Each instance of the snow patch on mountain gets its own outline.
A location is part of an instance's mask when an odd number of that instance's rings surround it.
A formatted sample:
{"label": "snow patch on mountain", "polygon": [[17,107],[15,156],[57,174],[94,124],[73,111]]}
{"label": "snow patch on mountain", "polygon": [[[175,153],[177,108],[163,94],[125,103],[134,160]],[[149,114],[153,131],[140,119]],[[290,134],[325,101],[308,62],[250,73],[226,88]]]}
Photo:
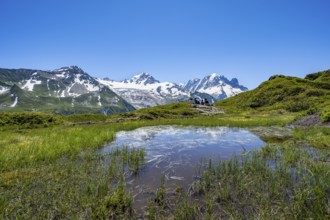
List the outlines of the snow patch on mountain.
{"label": "snow patch on mountain", "polygon": [[75,84],[79,84],[83,86],[88,90],[86,91],[93,92],[99,91],[99,87],[96,85],[92,84],[89,80],[85,80],[81,79],[82,75],[81,74],[77,74],[75,77],[73,85]]}
{"label": "snow patch on mountain", "polygon": [[56,79],[57,78],[67,79],[69,78],[73,76],[71,75],[79,75],[86,74],[82,69],[76,66],[71,66],[69,67],[63,67],[59,69],[56,69],[52,71]]}
{"label": "snow patch on mountain", "polygon": [[102,106],[100,94],[98,97],[98,105],[101,106]]}
{"label": "snow patch on mountain", "polygon": [[74,76],[74,80],[73,81],[67,88],[65,92],[64,91],[65,96],[71,96],[75,97],[79,96],[83,94],[90,93],[99,92],[100,89],[98,85],[94,83],[87,79],[83,79],[83,75],[82,74],[78,74]]}
{"label": "snow patch on mountain", "polygon": [[49,81],[51,80],[47,79],[47,85],[46,83],[48,91],[48,95],[51,96],[49,84]]}
{"label": "snow patch on mountain", "polygon": [[12,107],[11,108],[16,106],[18,102],[18,97],[16,96],[13,104],[8,107]]}
{"label": "snow patch on mountain", "polygon": [[7,87],[0,86],[0,94],[2,94],[7,92],[11,89],[8,87]]}
{"label": "snow patch on mountain", "polygon": [[65,72],[61,72],[63,73],[59,73],[55,75],[56,77],[61,78],[68,78],[69,77],[67,73]]}
{"label": "snow patch on mountain", "polygon": [[26,82],[21,88],[25,90],[32,91],[33,91],[35,85],[39,85],[43,83],[42,82],[41,80],[37,80],[32,78],[26,81]]}

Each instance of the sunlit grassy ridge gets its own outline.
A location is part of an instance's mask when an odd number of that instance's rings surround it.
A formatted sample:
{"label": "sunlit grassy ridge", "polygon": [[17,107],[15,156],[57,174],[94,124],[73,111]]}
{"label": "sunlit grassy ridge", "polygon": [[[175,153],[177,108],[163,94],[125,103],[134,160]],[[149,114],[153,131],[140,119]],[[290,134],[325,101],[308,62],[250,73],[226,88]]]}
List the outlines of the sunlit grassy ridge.
{"label": "sunlit grassy ridge", "polygon": [[276,75],[272,77],[253,90],[242,93],[234,97],[229,98],[217,103],[216,105],[229,111],[247,111],[256,110],[260,111],[283,110],[290,112],[299,112],[306,111],[310,113],[319,113],[323,121],[329,121],[330,91],[330,70],[322,72],[307,75],[305,79],[280,75]]}

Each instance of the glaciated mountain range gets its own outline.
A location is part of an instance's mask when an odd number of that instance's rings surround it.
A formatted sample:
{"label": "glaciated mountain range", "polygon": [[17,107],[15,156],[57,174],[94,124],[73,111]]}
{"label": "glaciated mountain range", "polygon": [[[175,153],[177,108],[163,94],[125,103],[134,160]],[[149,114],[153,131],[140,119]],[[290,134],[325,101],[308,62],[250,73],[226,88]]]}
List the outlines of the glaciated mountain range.
{"label": "glaciated mountain range", "polygon": [[157,80],[148,73],[142,73],[134,76],[130,79],[122,81],[114,81],[107,78],[105,79],[94,78],[75,65],[50,71],[23,69],[0,69],[0,110],[46,111],[64,114],[81,113],[98,113],[111,114],[119,112],[125,112],[148,107],[175,102],[188,100],[190,98],[207,98],[211,103],[247,90],[244,86],[239,85],[237,79],[228,80],[226,77],[215,73],[207,76],[202,79],[195,79],[191,80],[186,83],[177,84],[169,82],[161,82]]}
{"label": "glaciated mountain range", "polygon": [[108,86],[116,93],[122,97],[130,103],[137,109],[160,105],[169,103],[177,101],[181,101],[188,100],[190,96],[189,92],[185,91],[179,86],[176,84],[168,82],[160,82],[147,73],[140,73],[142,74],[136,75],[129,80],[125,80],[119,82],[111,80],[106,80],[96,79],[102,84]]}
{"label": "glaciated mountain range", "polygon": [[165,104],[177,101],[182,101],[197,97],[198,99],[207,98],[212,103],[219,100],[232,96],[244,91],[248,91],[246,87],[239,85],[238,80],[236,79],[229,80],[224,76],[214,73],[207,76],[202,79],[194,79],[185,84],[183,83],[177,84],[169,82],[161,82],[157,80],[148,73],[142,73],[132,77],[131,79],[118,82],[108,79],[96,79],[102,84],[107,86],[120,96],[127,100],[130,103],[137,109],[142,108]]}

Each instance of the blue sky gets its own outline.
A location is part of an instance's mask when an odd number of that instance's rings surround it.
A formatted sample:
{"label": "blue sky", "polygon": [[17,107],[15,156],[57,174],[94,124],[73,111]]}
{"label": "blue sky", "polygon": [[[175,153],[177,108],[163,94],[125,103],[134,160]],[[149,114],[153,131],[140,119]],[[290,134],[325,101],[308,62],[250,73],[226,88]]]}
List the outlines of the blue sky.
{"label": "blue sky", "polygon": [[214,72],[222,74],[229,78],[236,77],[240,83],[252,89],[275,73],[302,77],[312,72],[330,69],[330,0],[92,0],[0,0],[0,68],[30,68],[50,70],[65,66],[77,65],[93,76],[111,78],[117,80],[128,78],[139,72],[148,72],[160,81],[185,82],[192,78],[200,78]]}

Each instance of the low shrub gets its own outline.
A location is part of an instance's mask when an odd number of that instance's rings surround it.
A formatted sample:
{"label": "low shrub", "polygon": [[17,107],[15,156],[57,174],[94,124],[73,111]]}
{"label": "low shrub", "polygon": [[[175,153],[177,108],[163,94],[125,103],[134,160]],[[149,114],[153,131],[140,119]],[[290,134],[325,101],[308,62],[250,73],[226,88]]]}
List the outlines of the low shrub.
{"label": "low shrub", "polygon": [[289,102],[287,106],[286,105],[286,110],[292,112],[298,112],[306,110],[310,108],[311,107],[309,103],[307,102],[305,102],[301,100],[296,100],[298,101],[293,101]]}
{"label": "low shrub", "polygon": [[0,126],[17,126],[25,128],[42,127],[46,127],[50,125],[54,125],[59,124],[63,122],[63,118],[61,116],[52,114],[45,113],[25,112],[21,113],[15,112],[1,112],[0,115]]}
{"label": "low shrub", "polygon": [[325,108],[321,111],[321,121],[324,122],[330,122],[330,108],[329,106]]}

